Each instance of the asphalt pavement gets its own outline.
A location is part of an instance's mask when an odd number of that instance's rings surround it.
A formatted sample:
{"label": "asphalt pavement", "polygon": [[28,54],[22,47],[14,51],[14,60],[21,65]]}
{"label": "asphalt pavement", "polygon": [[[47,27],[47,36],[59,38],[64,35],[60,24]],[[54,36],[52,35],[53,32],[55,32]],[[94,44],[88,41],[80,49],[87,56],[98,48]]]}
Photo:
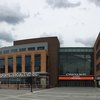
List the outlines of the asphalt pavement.
{"label": "asphalt pavement", "polygon": [[100,100],[100,88],[88,87],[62,87],[58,88],[44,89],[33,89],[33,92],[30,92],[30,89],[24,90],[16,90],[12,89],[14,90],[8,89],[0,89],[0,100]]}

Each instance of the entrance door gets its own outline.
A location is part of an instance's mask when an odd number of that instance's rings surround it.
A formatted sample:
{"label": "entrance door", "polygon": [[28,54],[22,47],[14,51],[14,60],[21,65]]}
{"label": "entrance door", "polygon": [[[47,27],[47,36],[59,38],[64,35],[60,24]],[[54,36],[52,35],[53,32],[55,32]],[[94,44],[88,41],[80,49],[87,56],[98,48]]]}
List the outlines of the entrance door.
{"label": "entrance door", "polygon": [[93,87],[94,85],[94,81],[86,81],[74,80],[70,80],[66,81],[59,81],[59,86],[63,86],[72,87]]}

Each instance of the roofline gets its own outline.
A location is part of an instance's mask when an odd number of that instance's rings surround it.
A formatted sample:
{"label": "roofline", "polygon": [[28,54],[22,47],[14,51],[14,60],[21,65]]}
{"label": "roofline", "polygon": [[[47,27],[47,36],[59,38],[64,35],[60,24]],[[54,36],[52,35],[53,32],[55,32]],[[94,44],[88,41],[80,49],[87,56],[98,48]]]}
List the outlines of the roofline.
{"label": "roofline", "polygon": [[52,36],[48,37],[44,37],[32,38],[26,39],[16,40],[12,42],[22,41],[35,40],[41,39],[54,38],[58,39],[58,37],[56,36]]}
{"label": "roofline", "polygon": [[60,47],[60,49],[70,49],[68,48],[75,49],[73,48],[78,49],[82,49],[80,48],[84,49],[82,48],[86,49],[84,48],[89,49],[93,49],[93,47]]}

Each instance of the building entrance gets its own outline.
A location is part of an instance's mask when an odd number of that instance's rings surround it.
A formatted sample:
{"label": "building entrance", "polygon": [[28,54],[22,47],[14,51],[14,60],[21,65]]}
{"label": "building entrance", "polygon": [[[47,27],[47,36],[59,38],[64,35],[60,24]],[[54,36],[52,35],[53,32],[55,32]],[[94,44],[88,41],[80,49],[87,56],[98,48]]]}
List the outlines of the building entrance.
{"label": "building entrance", "polygon": [[85,80],[87,81],[74,80],[62,80],[64,81],[59,81],[59,86],[63,86],[74,87],[93,87],[94,85],[94,81],[92,81],[88,80],[90,81]]}

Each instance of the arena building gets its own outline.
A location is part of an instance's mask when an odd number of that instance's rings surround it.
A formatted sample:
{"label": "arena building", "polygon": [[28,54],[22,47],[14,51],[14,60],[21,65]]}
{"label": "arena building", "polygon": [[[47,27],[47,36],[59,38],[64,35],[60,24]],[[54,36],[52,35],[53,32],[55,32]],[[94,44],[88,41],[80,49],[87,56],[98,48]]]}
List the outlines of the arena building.
{"label": "arena building", "polygon": [[8,47],[0,48],[0,79],[1,87],[5,86],[9,86],[10,88],[10,85],[14,87],[17,84],[23,85],[27,85],[32,83],[33,85],[33,87],[53,87],[57,86],[58,82],[58,59],[59,43],[59,39],[58,41],[57,37],[47,37],[49,38],[44,38],[30,39],[15,41],[14,42],[14,46]]}
{"label": "arena building", "polygon": [[16,88],[28,86],[42,88],[52,87],[61,86],[78,86],[89,87],[100,86],[100,34],[99,34],[94,46],[95,47],[60,47],[60,45],[59,41],[57,37],[48,37],[31,39],[19,40],[13,42],[13,46],[6,47],[0,48],[0,88]]}

